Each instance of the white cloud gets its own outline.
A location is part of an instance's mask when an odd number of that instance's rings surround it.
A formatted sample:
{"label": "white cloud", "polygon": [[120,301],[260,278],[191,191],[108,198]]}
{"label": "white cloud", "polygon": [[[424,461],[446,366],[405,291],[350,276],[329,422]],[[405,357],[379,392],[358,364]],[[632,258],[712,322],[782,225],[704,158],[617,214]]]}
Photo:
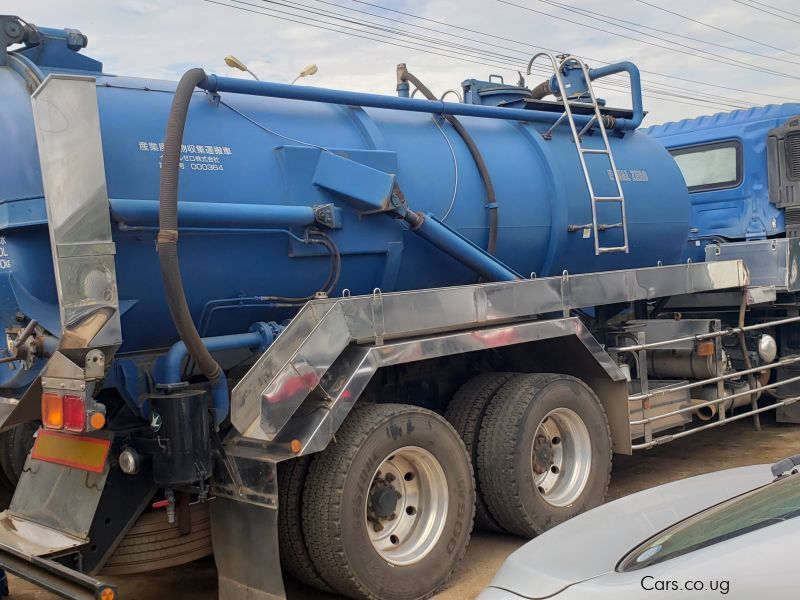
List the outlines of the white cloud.
{"label": "white cloud", "polygon": [[[486,78],[490,72],[500,72],[507,80],[516,81],[515,71],[467,62],[508,63],[508,58],[479,59],[462,49],[451,48],[443,53],[461,55],[462,61],[429,52],[371,41],[196,0],[84,0],[78,4],[54,0],[4,0],[2,12],[16,14],[41,26],[78,28],[90,37],[86,54],[103,61],[108,72],[146,77],[177,78],[189,65],[228,75],[243,75],[226,67],[221,59],[229,53],[239,57],[264,79],[288,82],[306,65],[315,61],[321,69],[307,84],[390,94],[395,92],[395,64],[404,62],[437,93],[456,87],[466,78]],[[514,41],[492,38],[382,11],[350,0],[331,0],[342,8],[317,0],[280,0],[279,4],[245,0],[250,4],[277,11],[294,12],[287,4],[303,4],[319,11],[344,11],[349,8],[386,15],[395,22],[353,12],[353,18],[367,19],[396,28],[503,55],[519,56],[519,63],[538,46],[561,49],[602,60],[633,60],[644,70],[793,98],[800,96],[800,39],[793,24],[729,0],[711,0],[700,5],[694,0],[651,1],[679,12],[799,54],[787,54],[710,29],[629,0],[558,0],[592,11],[715,42],[799,63],[789,64],[710,47],[706,50],[786,73],[791,77],[762,74],[699,58],[694,50],[668,51],[566,22],[562,18],[585,19],[536,0],[512,0],[528,7],[562,17],[553,19],[491,0],[369,0],[374,3]],[[646,86],[679,86],[687,88],[670,92],[711,99],[763,104],[770,98],[731,90],[720,90],[645,74]],[[645,98],[650,123],[714,112],[713,108]],[[612,105],[627,104],[625,94],[603,91]],[[396,43],[415,47],[426,42],[408,37]],[[452,34],[456,37],[408,26],[409,22]],[[775,6],[792,10],[792,0],[776,0]],[[240,1],[239,8],[257,10]],[[611,25],[598,23],[599,28],[614,29]],[[688,45],[699,46],[696,42],[681,40]],[[636,38],[630,31],[616,30]],[[385,32],[384,42],[393,36]]]}

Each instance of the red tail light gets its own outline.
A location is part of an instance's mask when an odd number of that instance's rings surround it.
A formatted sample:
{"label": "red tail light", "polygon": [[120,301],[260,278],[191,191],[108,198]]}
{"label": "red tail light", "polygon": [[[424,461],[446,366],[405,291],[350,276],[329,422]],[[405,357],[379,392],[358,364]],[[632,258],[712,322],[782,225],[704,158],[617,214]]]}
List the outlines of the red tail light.
{"label": "red tail light", "polygon": [[64,429],[68,431],[81,432],[85,430],[86,418],[86,408],[83,396],[72,394],[65,394],[63,397],[63,415]]}

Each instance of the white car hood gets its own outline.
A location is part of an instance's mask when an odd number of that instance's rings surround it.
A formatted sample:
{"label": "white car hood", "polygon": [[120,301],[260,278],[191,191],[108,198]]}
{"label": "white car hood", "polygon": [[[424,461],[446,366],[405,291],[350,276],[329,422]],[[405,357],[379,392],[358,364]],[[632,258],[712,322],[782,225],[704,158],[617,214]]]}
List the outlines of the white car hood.
{"label": "white car hood", "polygon": [[548,598],[571,585],[613,571],[620,560],[626,553],[658,532],[681,520],[706,508],[774,480],[769,465],[758,465],[721,471],[677,481],[639,492],[606,504],[576,517],[539,536],[510,555],[489,586],[502,589],[530,599]]}

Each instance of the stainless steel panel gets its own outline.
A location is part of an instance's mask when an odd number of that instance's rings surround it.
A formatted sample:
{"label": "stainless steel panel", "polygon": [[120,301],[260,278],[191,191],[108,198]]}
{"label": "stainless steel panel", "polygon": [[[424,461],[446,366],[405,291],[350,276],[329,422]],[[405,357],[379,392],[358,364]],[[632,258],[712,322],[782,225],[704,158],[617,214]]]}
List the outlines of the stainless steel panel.
{"label": "stainless steel panel", "polygon": [[225,459],[216,461],[214,466],[213,489],[214,496],[231,498],[239,502],[245,502],[272,508],[276,508],[278,504],[278,493],[276,463],[257,447],[253,447],[246,445],[230,445],[226,448]]}
{"label": "stainless steel panel", "polygon": [[[264,353],[233,390],[231,419],[234,426],[242,433],[249,427],[260,427],[261,398],[266,387],[277,377],[288,362],[313,332],[319,323],[323,320],[334,303],[329,302],[323,304],[307,303],[294,318],[290,326],[283,331],[270,347],[269,351]],[[252,437],[263,437],[259,433]]]}
{"label": "stainless steel panel", "polygon": [[51,73],[31,97],[44,188],[62,326],[60,349],[98,347],[113,353],[121,342],[118,299],[111,226],[94,78]]}
{"label": "stainless steel panel", "polygon": [[791,291],[797,291],[800,287],[798,268],[798,256],[800,256],[800,239],[783,239],[761,240],[743,242],[727,243],[706,246],[706,261],[722,261],[734,259],[740,259],[744,261],[751,275],[751,286],[774,286],[782,290]]}
{"label": "stainless steel panel", "polygon": [[[570,309],[704,291],[745,287],[748,282],[748,275],[741,260],[668,266],[536,279],[394,293],[313,301],[305,306],[276,341],[233,390],[232,421],[239,433],[254,439],[273,440],[348,345],[352,343],[371,343],[379,347],[387,342],[454,331],[465,331],[477,341],[484,335],[477,329],[531,318],[546,312],[566,312]],[[412,354],[421,349],[413,343],[402,347],[396,346],[382,352]],[[606,355],[604,366],[608,371],[618,369]],[[448,347],[442,347],[438,357],[454,351]]]}
{"label": "stainless steel panel", "polygon": [[[648,380],[650,391],[659,390],[660,394],[644,402],[648,406],[643,412],[641,400],[629,400],[629,417],[631,421],[655,417],[680,409],[691,407],[690,391],[686,389],[680,390],[670,390],[684,381]],[[691,422],[691,412],[685,412],[654,421],[650,426],[653,433],[686,425]],[[644,425],[631,425],[631,440],[642,438],[644,434]],[[641,392],[639,381],[632,381],[631,386],[631,394],[637,394]]]}
{"label": "stainless steel panel", "polygon": [[[364,390],[374,374],[380,367],[424,360],[431,358],[571,336],[580,341],[605,373],[608,381],[622,382],[625,378],[623,373],[578,319],[574,318],[529,321],[470,331],[442,334],[388,343],[381,346],[352,346],[346,349],[330,368],[320,383],[323,394],[310,397],[271,442],[255,446],[248,446],[249,441],[232,438],[225,443],[229,455],[237,456],[245,452],[242,448],[257,448],[253,455],[277,462],[298,456],[319,452],[326,447]],[[291,443],[294,439],[301,443],[301,449],[298,453],[291,450]],[[629,419],[626,413],[625,425]]]}
{"label": "stainless steel panel", "polygon": [[774,286],[752,286],[747,288],[747,305],[757,305],[775,302],[777,298],[776,287]]}

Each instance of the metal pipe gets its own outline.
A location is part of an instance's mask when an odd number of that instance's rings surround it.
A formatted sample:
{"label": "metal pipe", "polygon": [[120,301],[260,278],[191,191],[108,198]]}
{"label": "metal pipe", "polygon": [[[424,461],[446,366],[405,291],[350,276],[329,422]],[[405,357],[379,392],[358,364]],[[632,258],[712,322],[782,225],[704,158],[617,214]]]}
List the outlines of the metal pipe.
{"label": "metal pipe", "polygon": [[[203,343],[209,352],[237,349],[246,349],[262,346],[262,335],[258,332],[249,332],[247,333],[210,337],[202,338]],[[184,342],[180,341],[172,345],[163,360],[163,384],[175,384],[182,382],[182,373],[184,362],[188,356],[188,351]]]}
{"label": "metal pipe", "polygon": [[698,387],[754,373],[759,373],[774,368],[788,365],[800,362],[800,357],[794,357],[745,370],[733,372],[704,380],[680,385],[679,386],[658,388],[655,390],[646,394],[638,394],[629,396],[629,400],[636,401],[656,397],[656,396]]}
{"label": "metal pipe", "polygon": [[[720,408],[722,408],[726,414],[736,409],[751,403],[751,399],[741,397],[731,400],[732,396],[727,396],[722,399],[726,405],[722,407],[722,402],[709,406],[704,406],[705,401],[701,400],[693,401],[697,417],[702,421],[707,421],[717,416]],[[756,393],[745,392],[741,395],[752,396],[760,396]],[[786,381],[781,381],[780,386],[788,382]],[[722,419],[727,418],[723,414]]]}
{"label": "metal pipe", "polygon": [[[212,93],[222,92],[346,105],[388,109],[444,115],[466,116],[543,123],[554,123],[558,118],[558,114],[542,111],[445,102],[438,100],[421,100],[384,95],[285,84],[209,75],[206,81],[198,86]],[[591,117],[584,115],[575,115],[576,124],[583,126]],[[619,118],[618,122],[625,121]]]}
{"label": "metal pipe", "polygon": [[718,427],[726,424],[730,422],[737,421],[755,414],[759,414],[783,406],[787,406],[795,403],[800,400],[800,396],[794,396],[783,401],[764,407],[720,420],[716,420],[706,425],[674,434],[658,437],[647,443],[631,445],[631,450],[637,450],[648,449],[668,442],[695,434],[707,429]]}
{"label": "metal pipe", "polygon": [[[752,365],[746,343],[746,337],[743,328],[745,325],[745,318],[747,307],[747,299],[748,293],[746,288],[742,294],[738,316],[738,339],[744,364],[746,370],[752,369]],[[747,373],[748,388],[752,389],[757,386],[755,379],[752,373]],[[754,413],[753,418],[755,430],[760,431],[761,429],[759,413]],[[751,396],[751,403],[752,409],[757,409],[757,395]]]}
{"label": "metal pipe", "polygon": [[[587,70],[589,81],[585,81],[588,90],[591,81],[611,75],[624,72],[629,75],[632,103],[632,119],[615,118],[611,128],[626,130],[636,129],[641,123],[644,117],[640,74],[638,68],[633,62],[623,61],[602,67]],[[564,57],[559,60],[549,52],[539,52],[528,63],[527,72],[530,76],[533,64],[539,56],[546,56],[550,58],[556,73],[547,80],[538,85],[531,93],[531,98],[540,99],[554,93],[563,94],[558,82],[560,78],[559,69],[564,69],[570,62],[583,64],[579,58],[571,56]],[[578,118],[574,119],[578,124]]]}
{"label": "metal pipe", "polygon": [[631,119],[616,118],[616,127],[620,129],[636,129],[641,123],[644,117],[640,74],[638,67],[633,63],[628,61],[624,61],[602,67],[589,69],[589,76],[591,80],[594,80],[614,74],[626,72],[629,76],[631,92],[633,114]]}
{"label": "metal pipe", "polygon": [[411,225],[412,231],[444,252],[468,267],[488,281],[514,281],[523,278],[491,255],[440,221],[433,215],[429,213],[424,215],[409,210],[404,219]]}
{"label": "metal pipe", "polygon": [[[178,202],[178,218],[180,227],[207,227],[222,228],[226,227],[271,228],[309,225],[315,222],[314,208],[307,206],[266,205],[254,204],[239,204],[215,202]],[[110,199],[111,215],[115,221],[132,226],[158,226],[159,216],[159,201],[134,199]]]}
{"label": "metal pipe", "polygon": [[[265,340],[261,331],[239,334],[202,338],[202,342],[208,352],[213,352],[225,350],[259,348],[263,347]],[[177,384],[182,382],[182,372],[184,363],[189,355],[188,349],[183,341],[179,341],[172,346],[164,357],[163,366],[162,384]],[[217,427],[222,422],[229,412],[230,404],[225,373],[220,370],[220,376],[211,382],[211,388],[212,404],[215,410],[215,417]]]}
{"label": "metal pipe", "polygon": [[688,412],[693,412],[702,408],[715,406],[725,402],[745,396],[759,395],[756,393],[776,388],[784,385],[800,381],[800,376],[796,376],[782,381],[748,389],[742,392],[738,392],[707,401],[699,402],[688,407],[679,409],[651,417],[644,418],[628,422],[632,426],[642,425],[682,414]]}
{"label": "metal pipe", "polygon": [[741,327],[733,327],[718,331],[661,341],[643,344],[608,348],[607,352],[635,352],[682,342],[697,341],[738,334],[742,332],[752,331],[791,323],[800,322],[800,317],[791,317],[784,319]]}

